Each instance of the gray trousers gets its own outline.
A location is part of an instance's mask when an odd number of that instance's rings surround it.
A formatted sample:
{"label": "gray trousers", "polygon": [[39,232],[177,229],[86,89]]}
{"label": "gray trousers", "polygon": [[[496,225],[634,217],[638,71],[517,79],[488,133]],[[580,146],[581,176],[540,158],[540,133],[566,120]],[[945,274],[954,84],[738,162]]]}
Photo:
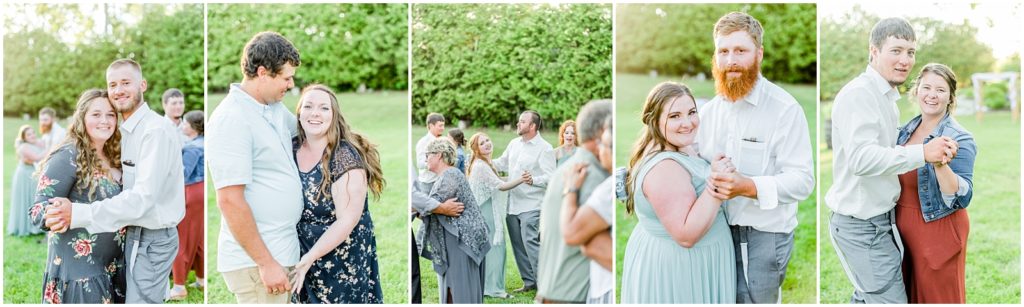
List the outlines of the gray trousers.
{"label": "gray trousers", "polygon": [[536,269],[538,265],[540,243],[539,232],[539,224],[540,210],[535,210],[515,215],[509,214],[506,218],[506,222],[509,233],[509,237],[513,248],[514,255],[520,275],[523,279],[524,287],[536,287]]}
{"label": "gray trousers", "polygon": [[832,242],[841,263],[855,289],[850,302],[854,304],[908,303],[901,269],[902,257],[902,243],[894,226],[894,215],[892,211],[864,220],[849,216],[833,213],[830,219],[829,226]]}
{"label": "gray trousers", "polygon": [[776,233],[759,231],[749,226],[740,226],[730,225],[736,254],[737,290],[737,303],[744,304],[770,304],[781,303],[781,287],[785,278],[787,268],[794,246],[794,233]]}
{"label": "gray trousers", "polygon": [[130,225],[127,229],[125,245],[125,255],[127,278],[126,304],[156,304],[163,303],[165,294],[168,290],[170,271],[179,247],[177,228],[149,229]]}

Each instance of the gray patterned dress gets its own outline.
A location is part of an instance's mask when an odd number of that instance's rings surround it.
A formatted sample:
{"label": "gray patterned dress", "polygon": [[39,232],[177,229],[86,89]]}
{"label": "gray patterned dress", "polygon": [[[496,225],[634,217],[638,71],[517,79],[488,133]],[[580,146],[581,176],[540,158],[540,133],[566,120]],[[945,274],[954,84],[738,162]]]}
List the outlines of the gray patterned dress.
{"label": "gray patterned dress", "polygon": [[[47,240],[48,254],[44,275],[42,302],[46,304],[79,303],[125,303],[124,290],[126,286],[124,267],[123,247],[125,232],[123,228],[115,233],[91,233],[81,227],[62,233],[49,232]],[[75,160],[79,152],[72,144],[66,144],[54,151],[47,164],[43,166],[38,185],[34,204],[29,213],[33,224],[44,230],[44,209],[50,199],[56,197],[65,197],[74,203],[90,203],[112,197],[120,193],[122,189],[121,184],[113,180],[108,173],[96,173],[90,178],[77,178],[76,173],[77,166]],[[89,191],[77,185],[79,180],[91,180],[96,190],[90,195]]]}
{"label": "gray patterned dress", "polygon": [[424,217],[419,236],[425,239],[420,254],[431,260],[439,279],[440,303],[449,303],[446,299],[450,293],[451,303],[468,303],[483,304],[484,269],[484,257],[490,248],[488,234],[489,230],[479,207],[476,203],[469,184],[464,174],[453,166],[442,172],[429,193],[430,197],[441,202],[451,198],[456,198],[464,204],[464,210],[459,218],[433,214]]}

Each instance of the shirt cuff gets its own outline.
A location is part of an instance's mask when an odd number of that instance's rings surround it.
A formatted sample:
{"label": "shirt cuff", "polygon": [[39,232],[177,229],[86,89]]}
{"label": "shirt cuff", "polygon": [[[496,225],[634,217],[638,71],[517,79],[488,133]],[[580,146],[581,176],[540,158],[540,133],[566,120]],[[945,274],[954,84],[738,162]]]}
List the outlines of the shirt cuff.
{"label": "shirt cuff", "polygon": [[763,210],[770,210],[778,207],[778,197],[777,184],[774,177],[768,176],[756,176],[750,178],[754,183],[757,194],[757,199],[758,207]]}
{"label": "shirt cuff", "polygon": [[957,176],[958,184],[958,190],[953,194],[941,193],[942,197],[944,203],[947,208],[953,208],[953,201],[958,197],[965,196],[969,189],[969,184],[963,177]]}
{"label": "shirt cuff", "polygon": [[923,144],[906,145],[906,149],[908,153],[908,161],[913,168],[917,168],[926,164],[926,161],[924,157],[924,151]]}
{"label": "shirt cuff", "polygon": [[88,204],[76,203],[72,203],[71,222],[69,229],[82,228],[88,227],[91,223],[93,219],[92,213],[90,209]]}

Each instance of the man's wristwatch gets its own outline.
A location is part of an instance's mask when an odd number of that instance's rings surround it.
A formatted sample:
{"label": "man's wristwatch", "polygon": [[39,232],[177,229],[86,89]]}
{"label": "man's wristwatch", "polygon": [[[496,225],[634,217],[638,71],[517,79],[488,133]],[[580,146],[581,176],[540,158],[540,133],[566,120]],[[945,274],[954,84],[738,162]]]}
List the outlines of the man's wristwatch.
{"label": "man's wristwatch", "polygon": [[570,187],[563,191],[563,196],[571,193],[575,194],[579,192],[580,188]]}

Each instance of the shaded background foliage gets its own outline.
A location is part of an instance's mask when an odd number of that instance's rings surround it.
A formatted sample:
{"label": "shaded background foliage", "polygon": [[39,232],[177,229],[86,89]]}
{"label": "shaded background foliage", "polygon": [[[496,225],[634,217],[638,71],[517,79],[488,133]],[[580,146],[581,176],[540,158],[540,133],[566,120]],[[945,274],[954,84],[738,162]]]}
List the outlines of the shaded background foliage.
{"label": "shaded background foliage", "polygon": [[775,82],[794,83],[814,83],[816,79],[816,4],[622,4],[617,6],[616,17],[616,28],[621,29],[616,36],[616,72],[649,74],[652,70],[662,75],[691,76],[702,74],[711,78],[711,57],[714,51],[713,31],[714,25],[721,16],[733,11],[745,12],[758,19],[764,29],[763,42],[765,55],[762,64],[762,72],[766,78]]}
{"label": "shaded background foliage", "polygon": [[[42,107],[50,106],[57,110],[59,117],[70,117],[79,94],[90,88],[105,88],[105,68],[117,58],[132,58],[140,63],[149,86],[143,97],[155,111],[162,113],[161,94],[169,88],[179,88],[186,94],[186,110],[203,110],[203,6],[199,4],[99,4],[91,7],[96,11],[87,10],[84,5],[72,4],[5,4],[4,33],[4,99],[3,110],[6,117],[29,113],[33,118]],[[25,22],[25,17],[35,14],[41,22]],[[96,23],[104,23],[102,31],[95,31]]]}
{"label": "shaded background foliage", "polygon": [[412,7],[413,116],[411,123],[422,125],[427,114],[431,112],[444,113],[448,122],[465,121],[471,125],[495,127],[516,122],[519,113],[530,108],[537,111],[546,119],[545,130],[557,129],[557,121],[576,117],[579,108],[592,99],[612,98],[612,39],[611,6],[607,4],[511,4],[505,5],[457,4],[417,5]]}
{"label": "shaded background foliage", "polygon": [[407,86],[407,41],[408,31],[407,5],[367,4],[230,4],[209,6],[208,40],[210,91],[225,91],[230,84],[241,81],[240,57],[245,44],[257,33],[263,31],[278,32],[290,40],[300,52],[302,62],[296,77],[296,87],[312,82],[321,83],[341,92],[365,89],[390,90],[405,90]]}
{"label": "shaded background foliage", "polygon": [[[980,72],[1003,71],[1020,72],[1019,53],[1003,61],[997,61],[988,45],[977,38],[978,29],[965,20],[960,23],[951,23],[935,19],[914,17],[907,19],[914,28],[917,39],[917,51],[915,65],[912,70],[910,78],[915,78],[921,67],[932,62],[946,64],[957,74],[962,95],[969,95],[971,91],[970,75]],[[823,19],[821,25],[821,34],[828,42],[821,45],[821,57],[822,65],[820,99],[824,101],[831,101],[842,87],[865,70],[868,64],[868,39],[871,29],[881,18],[856,6],[850,11],[837,19],[827,18]],[[997,109],[1007,106],[1005,83],[993,83],[985,88],[985,103],[991,108]],[[905,92],[911,84],[907,82],[900,87],[901,92]]]}

